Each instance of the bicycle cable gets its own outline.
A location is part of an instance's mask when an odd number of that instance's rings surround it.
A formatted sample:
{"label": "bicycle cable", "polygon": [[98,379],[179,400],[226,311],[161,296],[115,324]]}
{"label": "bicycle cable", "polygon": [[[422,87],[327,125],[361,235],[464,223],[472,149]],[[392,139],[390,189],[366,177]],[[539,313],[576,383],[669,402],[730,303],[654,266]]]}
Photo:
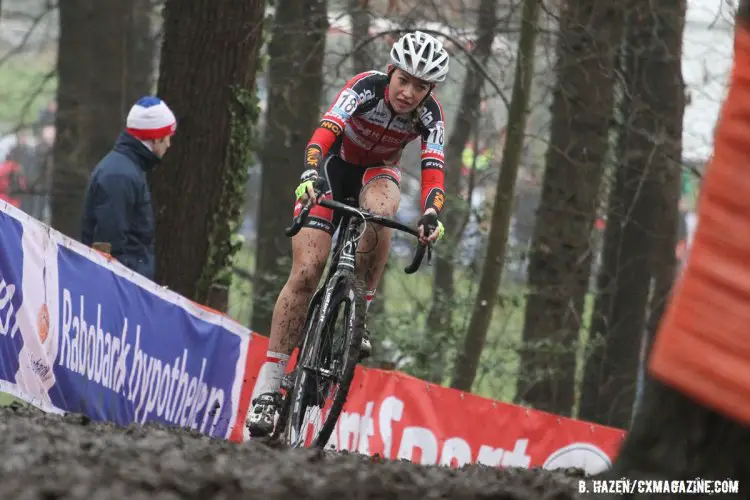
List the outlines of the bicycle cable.
{"label": "bicycle cable", "polygon": [[[353,244],[357,244],[363,236],[367,228],[368,224],[366,216],[363,212],[353,207],[352,208],[359,216],[362,220],[364,224],[363,229],[359,233],[357,237],[353,240]],[[336,258],[344,248],[339,248],[338,251],[331,257]],[[340,226],[339,231],[343,229]],[[377,231],[376,236],[377,238]]]}

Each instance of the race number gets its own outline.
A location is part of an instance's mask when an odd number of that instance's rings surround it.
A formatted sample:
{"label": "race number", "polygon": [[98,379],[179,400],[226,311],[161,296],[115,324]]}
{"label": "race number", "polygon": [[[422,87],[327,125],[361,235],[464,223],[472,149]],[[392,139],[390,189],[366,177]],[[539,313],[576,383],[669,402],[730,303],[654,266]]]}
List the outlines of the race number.
{"label": "race number", "polygon": [[444,144],[444,129],[443,122],[437,122],[430,131],[427,142],[429,146],[438,146],[442,147]]}
{"label": "race number", "polygon": [[350,89],[346,89],[341,93],[334,106],[334,110],[348,118],[355,110],[359,102],[359,97],[357,93]]}

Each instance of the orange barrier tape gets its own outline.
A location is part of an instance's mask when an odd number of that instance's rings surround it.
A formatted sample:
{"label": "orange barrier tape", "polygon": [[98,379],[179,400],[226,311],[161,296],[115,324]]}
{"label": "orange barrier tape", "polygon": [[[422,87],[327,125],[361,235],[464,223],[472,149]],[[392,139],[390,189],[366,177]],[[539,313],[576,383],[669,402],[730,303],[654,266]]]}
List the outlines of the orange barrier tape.
{"label": "orange barrier tape", "polygon": [[738,25],[735,37],[734,62],[728,96],[724,102],[717,126],[714,155],[706,171],[698,205],[699,221],[687,264],[655,340],[649,366],[651,373],[658,379],[732,418],[750,424],[750,28]]}

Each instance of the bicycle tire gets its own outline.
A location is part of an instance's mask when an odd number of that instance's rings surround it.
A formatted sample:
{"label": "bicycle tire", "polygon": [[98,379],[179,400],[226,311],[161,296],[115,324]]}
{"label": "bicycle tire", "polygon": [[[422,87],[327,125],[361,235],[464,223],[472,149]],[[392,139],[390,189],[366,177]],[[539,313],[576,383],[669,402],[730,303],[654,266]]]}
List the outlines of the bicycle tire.
{"label": "bicycle tire", "polygon": [[[319,312],[322,294],[316,292],[308,307],[303,334],[300,339],[298,345],[298,360],[301,358],[306,340],[318,321]],[[279,415],[272,433],[269,438],[274,441],[280,439],[285,431],[292,399],[292,390],[285,389],[286,393],[282,400],[282,404],[279,410]]]}
{"label": "bicycle tire", "polygon": [[[349,391],[358,362],[364,326],[365,304],[364,288],[359,280],[353,275],[344,275],[331,285],[327,293],[331,297],[325,310],[319,310],[310,333],[305,337],[298,359],[298,366],[315,355],[312,348],[320,338],[321,349],[318,353],[318,359],[313,362],[316,368],[325,361],[320,356],[334,355],[325,343],[333,334],[332,329],[340,311],[344,311],[345,329],[343,349],[339,356],[341,363],[338,385],[331,405],[319,430],[312,440],[311,447],[323,448],[328,442],[348,396]],[[299,425],[308,408],[314,407],[305,400],[312,395],[320,397],[320,385],[308,370],[298,369],[294,378],[294,386],[285,399],[288,406],[285,417],[284,432],[285,441],[292,447],[305,447],[307,426],[304,422]],[[313,403],[320,403],[319,399]],[[323,399],[324,406],[327,399]]]}

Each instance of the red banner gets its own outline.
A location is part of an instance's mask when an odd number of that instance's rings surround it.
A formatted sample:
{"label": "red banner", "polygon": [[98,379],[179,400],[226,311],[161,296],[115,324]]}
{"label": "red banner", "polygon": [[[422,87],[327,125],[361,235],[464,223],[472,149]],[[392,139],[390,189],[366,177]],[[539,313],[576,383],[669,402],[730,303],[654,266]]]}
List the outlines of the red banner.
{"label": "red banner", "polygon": [[[542,467],[548,468],[581,467],[593,474],[609,467],[625,435],[624,431],[579,421],[496,401],[422,381],[399,372],[370,369],[358,366],[345,408],[328,444],[338,449],[354,451],[369,455],[378,455],[391,459],[407,459],[418,463],[458,466],[468,463],[480,463],[492,466]],[[237,442],[248,438],[242,427],[255,380],[266,352],[267,338],[253,334],[246,367],[246,385],[243,389],[237,424],[231,438]]]}

